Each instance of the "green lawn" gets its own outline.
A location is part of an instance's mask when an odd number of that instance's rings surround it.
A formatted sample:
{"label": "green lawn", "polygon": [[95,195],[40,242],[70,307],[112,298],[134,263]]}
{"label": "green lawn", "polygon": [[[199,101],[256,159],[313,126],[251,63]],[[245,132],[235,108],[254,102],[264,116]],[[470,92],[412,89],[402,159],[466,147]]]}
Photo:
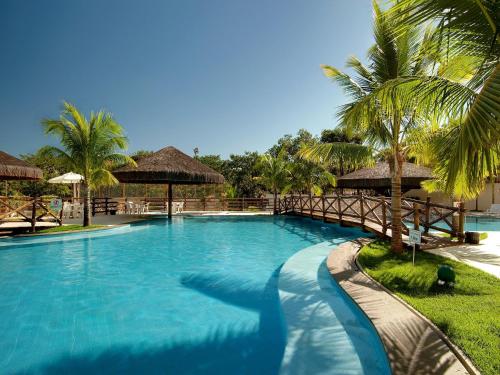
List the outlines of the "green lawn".
{"label": "green lawn", "polygon": [[71,231],[77,231],[84,230],[97,229],[105,227],[106,226],[100,225],[92,225],[85,227],[81,225],[77,224],[72,224],[70,225],[66,225],[54,227],[37,231],[37,233],[55,233]]}
{"label": "green lawn", "polygon": [[[389,243],[378,241],[363,247],[359,256],[359,261],[367,273],[380,282],[431,320],[458,346],[468,355],[483,374],[500,375],[500,280],[493,276],[469,266],[449,259],[422,252],[416,253],[416,265],[412,266],[412,255],[410,251],[400,256],[392,254],[389,249]],[[437,269],[440,264],[452,265],[456,273],[456,283],[454,288],[437,286]]]}

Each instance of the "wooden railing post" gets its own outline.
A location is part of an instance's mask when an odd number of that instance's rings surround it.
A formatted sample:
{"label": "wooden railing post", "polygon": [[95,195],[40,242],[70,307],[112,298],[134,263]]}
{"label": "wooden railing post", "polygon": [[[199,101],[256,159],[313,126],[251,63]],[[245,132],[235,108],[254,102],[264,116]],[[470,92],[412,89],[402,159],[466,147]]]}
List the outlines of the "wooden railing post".
{"label": "wooden railing post", "polygon": [[339,222],[342,223],[342,210],[341,199],[341,195],[337,194],[337,198],[338,212]]}
{"label": "wooden railing post", "polygon": [[299,195],[299,200],[300,212],[302,215],[303,211],[302,195],[300,192]]}
{"label": "wooden railing post", "polygon": [[35,195],[33,199],[32,207],[31,222],[31,232],[35,232],[36,222],[36,210],[37,200],[37,196]]}
{"label": "wooden railing post", "polygon": [[464,202],[461,201],[459,204],[459,216],[458,235],[458,239],[460,243],[463,243],[464,241],[465,234],[464,234],[465,214]]}
{"label": "wooden railing post", "polygon": [[105,197],[105,215],[108,215],[109,207],[108,208],[109,198],[107,197]]}
{"label": "wooden railing post", "polygon": [[313,198],[311,193],[309,193],[309,197],[310,211],[310,215],[312,219],[313,217]]}
{"label": "wooden railing post", "polygon": [[426,199],[425,208],[425,216],[424,229],[424,233],[426,233],[426,235],[429,231],[430,215],[430,207],[431,197],[427,197]]}
{"label": "wooden railing post", "polygon": [[386,206],[385,197],[382,197],[382,217],[383,235],[385,236],[387,232],[387,210]]}
{"label": "wooden railing post", "polygon": [[359,197],[360,205],[361,224],[361,226],[364,230],[365,217],[364,212],[364,207],[363,194],[361,193]]}
{"label": "wooden railing post", "polygon": [[415,230],[419,230],[420,226],[420,207],[418,203],[413,203],[413,207],[414,213],[413,218],[414,224],[414,228]]}
{"label": "wooden railing post", "polygon": [[322,200],[322,212],[323,220],[325,223],[326,219],[325,204],[325,196],[323,195],[321,196]]}

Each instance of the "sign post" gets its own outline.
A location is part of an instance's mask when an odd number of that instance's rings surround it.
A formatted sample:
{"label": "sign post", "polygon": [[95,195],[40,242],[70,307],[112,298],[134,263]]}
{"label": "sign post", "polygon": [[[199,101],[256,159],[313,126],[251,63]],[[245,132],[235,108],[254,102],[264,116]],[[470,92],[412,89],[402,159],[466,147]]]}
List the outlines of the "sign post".
{"label": "sign post", "polygon": [[409,241],[413,248],[413,252],[412,263],[414,266],[415,262],[415,248],[417,244],[420,245],[421,243],[421,234],[420,230],[413,229],[409,229]]}

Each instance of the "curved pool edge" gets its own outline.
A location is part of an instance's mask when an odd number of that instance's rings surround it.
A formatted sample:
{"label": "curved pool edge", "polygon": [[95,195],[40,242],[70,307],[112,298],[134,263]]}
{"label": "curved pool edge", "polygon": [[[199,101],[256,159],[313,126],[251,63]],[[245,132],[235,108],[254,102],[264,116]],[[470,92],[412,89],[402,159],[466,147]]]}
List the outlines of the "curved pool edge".
{"label": "curved pool edge", "polygon": [[454,345],[444,333],[425,317],[378,282],[366,274],[357,260],[359,252],[363,246],[373,241],[373,239],[359,238],[352,241],[346,241],[328,255],[327,262],[328,269],[331,275],[350,298],[364,313],[372,323],[384,345],[384,349],[388,356],[393,374],[427,374],[431,373],[450,374],[479,374],[478,370],[459,348]]}
{"label": "curved pool edge", "polygon": [[30,246],[56,242],[62,242],[71,241],[89,238],[97,238],[110,236],[120,234],[126,231],[137,230],[138,227],[135,227],[131,224],[124,224],[105,228],[97,228],[88,230],[72,231],[57,233],[53,233],[34,235],[8,237],[0,239],[0,249],[8,249],[12,247],[23,246]]}
{"label": "curved pool edge", "polygon": [[279,374],[361,374],[365,373],[376,374],[390,374],[389,361],[377,332],[367,317],[345,293],[330,275],[326,265],[327,256],[339,245],[327,241],[298,251],[283,264],[279,277],[278,285],[281,307],[287,333],[287,342]]}

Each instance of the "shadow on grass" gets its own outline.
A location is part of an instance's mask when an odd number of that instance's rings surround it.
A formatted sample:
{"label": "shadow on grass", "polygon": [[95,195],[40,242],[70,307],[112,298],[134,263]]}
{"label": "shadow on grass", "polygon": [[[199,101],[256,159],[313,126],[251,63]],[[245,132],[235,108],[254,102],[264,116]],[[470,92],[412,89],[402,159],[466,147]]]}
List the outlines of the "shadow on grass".
{"label": "shadow on grass", "polygon": [[[415,297],[424,297],[443,294],[453,295],[480,296],[488,293],[469,283],[465,286],[461,282],[466,279],[465,275],[471,271],[463,265],[452,260],[428,253],[422,252],[417,252],[415,261],[415,265],[412,265],[412,255],[410,251],[402,254],[395,254],[390,251],[386,242],[376,241],[363,250],[359,256],[358,260],[366,271],[374,277],[386,287],[396,292],[400,292]],[[457,274],[457,282],[454,287],[438,285],[437,272],[440,265],[448,265],[454,268]]]}

